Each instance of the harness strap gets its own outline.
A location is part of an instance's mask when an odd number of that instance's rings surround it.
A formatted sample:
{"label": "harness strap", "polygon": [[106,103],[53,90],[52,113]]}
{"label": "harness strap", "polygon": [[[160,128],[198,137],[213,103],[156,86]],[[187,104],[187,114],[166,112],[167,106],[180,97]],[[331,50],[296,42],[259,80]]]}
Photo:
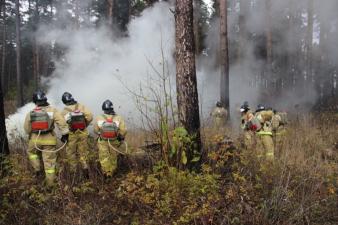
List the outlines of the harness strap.
{"label": "harness strap", "polygon": [[51,153],[55,152],[55,153],[61,150],[66,146],[67,142],[67,141],[59,148],[55,150],[45,150],[41,149],[37,146],[37,142],[40,140],[38,140],[40,136],[41,132],[39,132],[37,137],[35,138],[34,145],[35,149],[41,152]]}

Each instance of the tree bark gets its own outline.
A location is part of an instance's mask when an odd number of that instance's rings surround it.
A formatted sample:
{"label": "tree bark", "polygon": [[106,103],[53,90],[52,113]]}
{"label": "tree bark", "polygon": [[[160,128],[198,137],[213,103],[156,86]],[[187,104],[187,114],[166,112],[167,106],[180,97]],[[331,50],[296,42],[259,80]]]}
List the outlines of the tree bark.
{"label": "tree bark", "polygon": [[[266,18],[266,56],[267,70],[267,74],[270,78],[271,75],[272,69],[272,39],[271,20],[271,0],[265,0]],[[267,76],[266,79],[268,78]]]}
{"label": "tree bark", "polygon": [[[3,160],[3,156],[9,154],[9,150],[8,143],[7,135],[5,121],[4,102],[4,98],[2,90],[2,82],[0,85],[0,165],[2,164]],[[0,166],[0,171],[2,168],[2,166]]]}
{"label": "tree bark", "polygon": [[[195,56],[194,29],[193,31],[193,0],[176,0],[175,16],[176,40],[176,76],[177,94],[178,114],[181,125],[185,128],[194,140],[193,140],[196,145],[196,150],[201,152],[200,125],[199,108],[196,73]],[[194,155],[193,148],[188,153],[188,161],[190,161]]]}
{"label": "tree bark", "polygon": [[75,28],[77,31],[80,27],[80,8],[79,1],[81,0],[74,0],[75,2],[75,11],[74,9],[75,13]]}
{"label": "tree bark", "polygon": [[230,96],[229,85],[229,62],[228,41],[227,16],[227,0],[221,0],[219,1],[220,23],[220,63],[221,69],[220,90],[220,98],[223,105],[228,111],[229,112],[230,105],[229,94]]}
{"label": "tree bark", "polygon": [[[40,48],[38,44],[37,38],[34,38],[33,51],[33,67],[35,90],[39,89],[40,85],[39,86],[40,80]],[[39,6],[38,1],[36,1],[35,16],[35,21],[36,27],[39,23]]]}
{"label": "tree bark", "polygon": [[313,28],[314,20],[313,16],[314,12],[314,1],[312,0],[308,0],[308,22],[307,29],[306,48],[306,76],[307,74],[306,78],[307,84],[311,84],[311,83],[313,79],[313,71],[312,67],[313,61],[312,55],[313,43]]}
{"label": "tree bark", "polygon": [[201,52],[201,45],[200,41],[201,37],[200,32],[200,27],[199,23],[201,15],[200,16],[201,4],[200,0],[194,0],[194,30],[195,44],[195,48],[196,54],[202,53]]}
{"label": "tree bark", "polygon": [[1,4],[2,12],[3,28],[2,39],[2,53],[1,72],[1,77],[2,91],[4,97],[6,93],[6,78],[5,74],[6,60],[6,23],[6,0],[3,0],[1,1],[2,5]]}
{"label": "tree bark", "polygon": [[17,71],[16,72],[17,78],[16,83],[17,81],[17,106],[19,107],[23,106],[24,102],[23,97],[23,86],[21,72],[21,42],[20,23],[20,5],[19,0],[16,0],[16,45],[16,67]]}
{"label": "tree bark", "polygon": [[115,2],[114,0],[107,0],[108,7],[107,11],[108,25],[112,26],[114,22],[113,14]]}
{"label": "tree bark", "polygon": [[237,60],[240,64],[242,62],[244,55],[244,54],[246,51],[246,42],[248,37],[247,33],[246,18],[248,16],[250,5],[249,7],[250,1],[246,0],[240,0],[240,4],[239,21],[238,26],[239,24],[239,34],[237,56]]}

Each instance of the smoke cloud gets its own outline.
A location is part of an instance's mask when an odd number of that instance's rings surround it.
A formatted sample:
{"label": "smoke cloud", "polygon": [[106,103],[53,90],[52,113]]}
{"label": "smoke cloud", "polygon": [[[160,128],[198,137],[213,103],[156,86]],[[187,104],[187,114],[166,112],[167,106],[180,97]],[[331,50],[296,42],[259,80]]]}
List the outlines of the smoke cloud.
{"label": "smoke cloud", "polygon": [[[118,113],[124,116],[129,124],[134,124],[139,116],[131,97],[122,82],[130,89],[137,90],[140,84],[144,83],[153,71],[150,66],[149,61],[161,72],[162,64],[161,47],[163,49],[173,81],[175,73],[174,50],[174,17],[169,8],[173,6],[165,2],[161,2],[145,10],[140,17],[134,18],[128,26],[128,37],[121,38],[104,25],[98,27],[82,27],[77,30],[73,28],[61,29],[62,25],[41,26],[37,35],[41,44],[48,44],[52,43],[63,48],[64,52],[63,57],[54,59],[55,70],[52,76],[44,81],[49,88],[47,94],[52,104],[62,110],[61,96],[64,91],[71,92],[78,101],[88,106],[96,115],[101,113],[101,105],[104,100],[111,99]],[[295,104],[306,105],[308,109],[315,103],[320,94],[314,87],[304,90],[300,85],[304,75],[302,71],[294,71],[294,80],[290,81],[297,83],[291,87],[284,87],[283,91],[277,99],[263,93],[261,76],[265,66],[265,61],[257,56],[257,46],[262,45],[260,37],[264,37],[267,19],[264,0],[256,0],[249,4],[250,9],[245,15],[245,25],[248,34],[244,40],[245,46],[242,52],[241,60],[237,62],[238,31],[239,13],[240,7],[238,3],[229,12],[228,20],[230,56],[230,99],[232,115],[238,115],[237,109],[246,99],[254,109],[258,103],[265,103],[278,109],[293,110]],[[304,48],[305,32],[297,32],[297,28],[306,29],[307,21],[307,0],[301,0],[297,1],[273,0],[271,7],[271,24],[273,32],[278,34],[273,44],[273,54],[285,54],[296,55]],[[197,58],[197,67],[199,98],[202,110],[202,116],[206,118],[219,97],[219,84],[220,74],[218,66],[219,58],[218,54],[219,46],[219,22],[217,18],[210,22],[205,44],[207,48],[203,55]],[[314,56],[317,54],[321,27],[324,24],[330,34],[326,43],[330,46],[326,48],[327,60],[337,64],[338,53],[337,38],[337,18],[338,0],[326,0],[324,1],[315,1],[313,42]],[[21,109],[15,114],[10,116],[7,121],[9,136],[23,134],[22,123],[24,116],[34,106],[30,104]],[[288,17],[297,15],[301,19],[298,25],[291,24],[291,29],[285,22]],[[279,71],[275,67],[268,81],[272,84],[277,74],[283,74],[283,71]],[[294,60],[300,67],[304,66],[304,59],[295,57]],[[317,70],[313,77],[322,76]],[[234,122],[238,123],[237,118],[233,116]],[[60,10],[60,18],[64,11]],[[91,1],[85,1],[84,6]],[[89,20],[96,20],[92,16]]]}
{"label": "smoke cloud", "polygon": [[[74,98],[91,109],[95,115],[102,113],[101,106],[106,99],[111,100],[117,113],[123,115],[129,124],[135,122],[139,116],[131,96],[125,86],[132,90],[137,90],[140,84],[146,82],[147,77],[152,75],[151,65],[161,72],[162,68],[162,49],[166,60],[173,73],[175,69],[174,58],[174,15],[169,11],[170,7],[168,3],[161,2],[143,12],[142,16],[131,21],[128,27],[128,37],[118,38],[113,34],[109,28],[103,25],[98,28],[90,27],[73,30],[55,29],[55,26],[41,26],[38,35],[40,44],[55,44],[64,49],[65,53],[61,58],[54,58],[55,70],[51,77],[43,81],[48,87],[47,96],[51,104],[61,110],[64,106],[61,101],[62,94],[67,91],[73,94]],[[31,103],[18,110],[16,114],[9,116],[7,123],[9,137],[25,136],[22,128],[25,115],[35,107]]]}

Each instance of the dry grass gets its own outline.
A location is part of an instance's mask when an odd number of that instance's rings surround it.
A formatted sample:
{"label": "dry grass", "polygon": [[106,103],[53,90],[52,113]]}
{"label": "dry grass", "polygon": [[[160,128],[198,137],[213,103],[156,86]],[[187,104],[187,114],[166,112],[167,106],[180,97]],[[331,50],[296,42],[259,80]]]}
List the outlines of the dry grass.
{"label": "dry grass", "polygon": [[[60,186],[52,192],[43,188],[40,183],[35,181],[27,170],[27,160],[19,154],[12,155],[11,159],[13,167],[11,175],[0,180],[0,194],[3,200],[0,204],[0,224],[91,224],[175,224],[236,224],[260,225],[265,224],[338,224],[338,150],[334,147],[338,140],[336,118],[331,115],[307,115],[289,125],[285,142],[274,163],[257,160],[253,151],[239,149],[234,152],[223,151],[217,144],[227,133],[234,141],[236,146],[240,146],[240,139],[227,128],[220,132],[210,128],[203,128],[203,136],[205,150],[218,154],[216,166],[230,168],[212,171],[205,164],[203,173],[197,176],[189,173],[174,173],[167,177],[167,172],[156,172],[158,168],[152,172],[133,171],[117,176],[106,185],[101,179],[80,182],[74,190],[65,190],[61,180]],[[150,135],[139,130],[130,130],[127,136],[128,144],[135,148],[143,145]],[[326,158],[328,148],[331,156]],[[194,219],[188,212],[195,213]],[[203,188],[213,188],[212,192]]]}

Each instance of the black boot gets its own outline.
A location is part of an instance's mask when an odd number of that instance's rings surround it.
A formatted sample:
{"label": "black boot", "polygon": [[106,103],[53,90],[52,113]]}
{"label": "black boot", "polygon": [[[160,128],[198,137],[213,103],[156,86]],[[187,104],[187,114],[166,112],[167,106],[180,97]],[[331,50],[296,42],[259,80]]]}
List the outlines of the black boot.
{"label": "black boot", "polygon": [[89,176],[89,172],[88,168],[84,169],[82,171],[83,178],[88,180],[90,177]]}
{"label": "black boot", "polygon": [[36,171],[34,174],[34,178],[38,181],[43,181],[44,179],[44,173],[40,170],[41,171]]}
{"label": "black boot", "polygon": [[110,175],[104,174],[104,183],[109,184],[111,182],[112,178],[112,176]]}

